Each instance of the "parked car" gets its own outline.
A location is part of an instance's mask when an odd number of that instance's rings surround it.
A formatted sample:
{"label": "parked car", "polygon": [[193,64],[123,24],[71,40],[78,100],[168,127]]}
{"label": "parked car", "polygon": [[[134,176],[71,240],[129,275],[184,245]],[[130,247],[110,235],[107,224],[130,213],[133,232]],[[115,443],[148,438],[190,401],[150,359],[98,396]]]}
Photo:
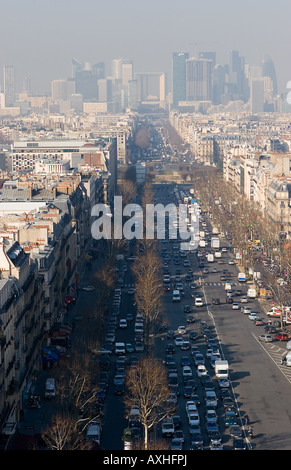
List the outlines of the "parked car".
{"label": "parked car", "polygon": [[280,341],[287,341],[289,340],[289,336],[288,334],[283,332],[280,332],[274,335],[275,339],[276,339]]}
{"label": "parked car", "polygon": [[241,438],[242,436],[242,431],[240,426],[238,425],[232,425],[230,428],[230,436],[234,438]]}
{"label": "parked car", "polygon": [[266,342],[271,342],[273,341],[273,337],[269,334],[263,334],[258,337],[259,341]]}
{"label": "parked car", "polygon": [[196,299],[195,297],[195,306],[202,307],[203,305],[203,300],[201,298],[197,297]]}

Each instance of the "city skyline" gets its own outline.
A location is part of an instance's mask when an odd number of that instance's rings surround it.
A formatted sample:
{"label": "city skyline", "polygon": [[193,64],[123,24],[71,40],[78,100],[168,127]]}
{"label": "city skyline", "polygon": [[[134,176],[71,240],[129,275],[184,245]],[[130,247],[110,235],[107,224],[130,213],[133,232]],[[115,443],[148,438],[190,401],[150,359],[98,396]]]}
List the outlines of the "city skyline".
{"label": "city skyline", "polygon": [[[264,56],[268,55],[272,58],[277,72],[279,93],[286,93],[286,86],[291,77],[291,72],[288,57],[288,18],[291,12],[291,6],[284,0],[263,2],[259,0],[254,5],[248,0],[240,7],[235,8],[229,0],[223,0],[218,4],[211,0],[206,6],[194,1],[182,0],[177,8],[177,2],[161,0],[157,3],[149,0],[145,6],[132,0],[127,0],[121,4],[115,0],[107,4],[84,0],[81,11],[77,1],[44,1],[40,3],[33,0],[27,0],[24,4],[17,0],[2,6],[2,15],[5,20],[1,28],[0,39],[3,46],[0,55],[0,66],[2,71],[5,65],[15,65],[17,89],[22,89],[25,77],[29,77],[34,94],[49,93],[51,80],[71,77],[71,62],[74,57],[83,62],[97,63],[106,62],[106,75],[110,75],[111,61],[123,57],[133,60],[135,72],[166,72],[170,84],[172,52],[187,51],[190,57],[198,57],[200,51],[216,51],[218,65],[227,63],[230,49],[238,50],[250,66],[261,65]],[[0,81],[3,90],[3,75]]]}

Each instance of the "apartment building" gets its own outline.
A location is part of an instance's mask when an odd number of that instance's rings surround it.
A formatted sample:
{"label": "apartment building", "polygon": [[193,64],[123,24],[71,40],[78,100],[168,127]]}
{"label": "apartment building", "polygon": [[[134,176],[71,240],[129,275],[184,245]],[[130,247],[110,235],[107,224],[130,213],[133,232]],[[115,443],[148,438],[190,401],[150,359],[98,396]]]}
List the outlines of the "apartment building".
{"label": "apartment building", "polygon": [[18,177],[2,186],[0,196],[0,264],[1,272],[0,291],[0,430],[5,432],[17,424],[34,375],[41,368],[46,366],[48,360],[57,361],[58,357],[50,342],[47,334],[55,322],[62,321],[65,310],[65,300],[68,295],[75,295],[86,252],[91,243],[90,211],[93,204],[97,202],[103,202],[103,177],[88,175],[68,175],[61,177],[57,175],[31,175],[27,177]]}

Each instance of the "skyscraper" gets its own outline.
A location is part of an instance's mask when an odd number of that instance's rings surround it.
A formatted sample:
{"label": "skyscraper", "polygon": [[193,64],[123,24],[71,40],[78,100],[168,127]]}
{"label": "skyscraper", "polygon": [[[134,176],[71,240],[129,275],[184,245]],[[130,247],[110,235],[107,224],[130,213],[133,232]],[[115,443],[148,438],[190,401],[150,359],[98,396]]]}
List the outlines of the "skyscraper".
{"label": "skyscraper", "polygon": [[276,72],[274,64],[271,58],[267,56],[265,56],[263,60],[262,67],[262,73],[264,77],[270,77],[273,83],[273,96],[277,96],[278,93],[277,82]]}
{"label": "skyscraper", "polygon": [[15,66],[5,65],[4,68],[4,87],[5,101],[6,107],[13,107],[15,103],[16,98],[15,77]]}
{"label": "skyscraper", "polygon": [[248,101],[249,95],[249,90],[247,80],[245,74],[245,61],[244,57],[240,56],[238,51],[231,50],[230,53],[229,68],[228,79],[227,83],[228,93],[230,100],[243,100],[244,102]]}
{"label": "skyscraper", "polygon": [[186,101],[186,61],[189,57],[189,54],[185,52],[175,52],[172,56],[172,82],[173,104],[173,108],[176,109],[178,108],[179,101]]}
{"label": "skyscraper", "polygon": [[128,85],[129,80],[132,80],[133,78],[133,62],[130,60],[129,60],[125,59],[127,60],[123,60],[122,65],[122,86],[127,87]]}
{"label": "skyscraper", "polygon": [[186,60],[186,101],[210,101],[212,98],[212,61],[207,59],[197,58],[190,58]]}
{"label": "skyscraper", "polygon": [[224,96],[225,92],[225,67],[221,65],[217,64],[213,69],[213,83],[212,100],[214,105],[218,105],[223,103]]}
{"label": "skyscraper", "polygon": [[122,65],[123,59],[113,59],[112,61],[112,65],[111,70],[112,78],[116,80],[121,80],[122,78]]}
{"label": "skyscraper", "polygon": [[129,80],[128,85],[128,106],[130,109],[137,110],[138,108],[138,80],[136,79],[132,79],[134,80]]}
{"label": "skyscraper", "polygon": [[254,113],[260,113],[264,111],[264,79],[262,78],[255,78],[251,80],[250,88],[250,92],[251,112]]}

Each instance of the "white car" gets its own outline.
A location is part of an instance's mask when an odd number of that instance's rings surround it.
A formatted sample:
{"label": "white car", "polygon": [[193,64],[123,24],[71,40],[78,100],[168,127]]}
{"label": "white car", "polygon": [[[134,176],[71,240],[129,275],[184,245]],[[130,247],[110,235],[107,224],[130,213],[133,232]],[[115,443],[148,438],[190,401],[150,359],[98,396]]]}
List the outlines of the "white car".
{"label": "white car", "polygon": [[83,287],[82,290],[84,291],[91,292],[89,291],[94,291],[95,289],[95,287],[90,285],[89,286]]}
{"label": "white car", "polygon": [[178,329],[178,334],[182,334],[182,335],[186,334],[187,330],[186,332],[186,327],[184,326],[179,326]]}
{"label": "white car", "polygon": [[183,340],[184,341],[182,337],[176,337],[174,341],[175,342],[175,346],[179,347],[183,344]]}
{"label": "white car", "polygon": [[120,319],[119,323],[119,327],[122,328],[127,328],[127,320],[125,319]]}
{"label": "white car", "polygon": [[200,419],[198,411],[193,411],[189,413],[188,416],[189,425],[199,425],[200,423]]}
{"label": "white car", "polygon": [[258,317],[257,313],[253,312],[251,312],[248,316],[249,319],[253,321],[257,319]]}
{"label": "white car", "polygon": [[197,372],[198,378],[202,378],[204,376],[208,374],[206,367],[204,365],[200,365],[198,366],[197,367]]}
{"label": "white car", "polygon": [[233,303],[232,305],[232,309],[235,310],[239,310],[240,306],[239,307],[239,303]]}
{"label": "white car", "polygon": [[196,299],[195,297],[195,306],[201,307],[203,306],[203,302],[201,298],[197,297]]}

